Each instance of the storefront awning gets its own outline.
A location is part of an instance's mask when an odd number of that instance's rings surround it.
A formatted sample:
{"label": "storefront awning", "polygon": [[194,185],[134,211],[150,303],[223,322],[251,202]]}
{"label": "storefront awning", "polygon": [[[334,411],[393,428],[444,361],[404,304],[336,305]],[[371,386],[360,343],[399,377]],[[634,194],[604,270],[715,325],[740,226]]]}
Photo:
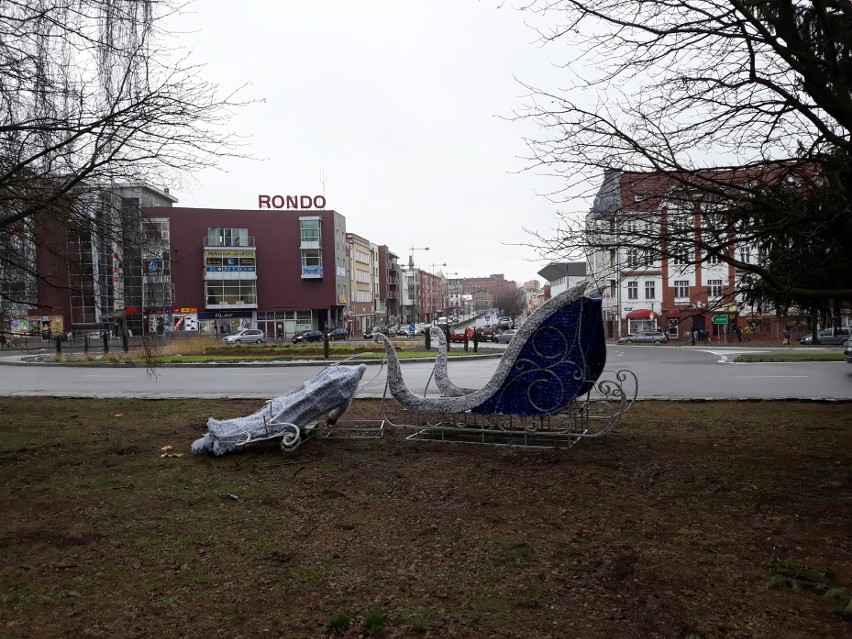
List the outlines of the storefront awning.
{"label": "storefront awning", "polygon": [[681,312],[677,309],[673,309],[665,312],[668,319],[676,319],[680,318]]}
{"label": "storefront awning", "polygon": [[629,312],[626,316],[627,319],[653,319],[654,315],[652,310],[647,309],[637,309]]}

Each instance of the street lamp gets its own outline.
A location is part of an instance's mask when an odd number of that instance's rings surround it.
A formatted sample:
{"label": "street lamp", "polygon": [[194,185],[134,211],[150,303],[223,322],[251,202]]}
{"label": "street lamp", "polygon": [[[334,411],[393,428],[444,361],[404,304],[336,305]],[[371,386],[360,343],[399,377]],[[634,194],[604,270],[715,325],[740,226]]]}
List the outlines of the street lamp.
{"label": "street lamp", "polygon": [[410,247],[409,265],[409,269],[414,269],[414,257],[413,255],[414,251],[422,250],[423,251],[429,251],[429,247],[414,247]]}

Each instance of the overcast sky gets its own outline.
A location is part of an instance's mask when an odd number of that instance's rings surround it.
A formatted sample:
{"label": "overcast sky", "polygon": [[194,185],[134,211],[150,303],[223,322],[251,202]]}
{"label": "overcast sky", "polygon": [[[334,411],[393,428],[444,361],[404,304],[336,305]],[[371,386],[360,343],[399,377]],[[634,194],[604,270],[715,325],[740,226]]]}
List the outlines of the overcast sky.
{"label": "overcast sky", "polygon": [[248,82],[243,97],[263,100],[240,111],[230,128],[249,137],[246,151],[259,160],[227,161],[219,172],[200,173],[194,183],[171,189],[181,206],[256,209],[258,194],[325,195],[328,207],[346,216],[347,230],[389,247],[407,264],[410,248],[430,247],[430,251],[413,251],[415,263],[422,268],[468,277],[502,273],[510,280],[542,279],[536,273],[544,264],[532,249],[512,245],[533,241],[522,228],[545,232],[555,228],[557,206],[542,195],[561,187],[559,181],[527,170],[525,137],[538,134],[531,124],[505,120],[524,103],[525,90],[515,78],[553,88],[561,77],[551,64],[556,52],[539,48],[523,14],[496,1],[434,0],[429,2],[328,0],[234,1],[200,0],[174,28],[188,32],[180,39],[192,53],[192,61],[206,63],[205,77],[227,90]]}

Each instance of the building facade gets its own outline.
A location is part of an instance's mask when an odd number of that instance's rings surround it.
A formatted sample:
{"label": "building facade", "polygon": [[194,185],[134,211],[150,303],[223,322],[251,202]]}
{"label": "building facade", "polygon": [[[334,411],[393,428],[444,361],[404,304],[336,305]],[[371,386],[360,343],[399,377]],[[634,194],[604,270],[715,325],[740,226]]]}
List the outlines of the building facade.
{"label": "building facade", "polygon": [[143,207],[169,207],[177,201],[168,191],[145,185],[123,185],[104,190],[81,191],[64,204],[65,212],[47,211],[39,213],[29,223],[23,223],[4,239],[2,250],[13,253],[23,268],[15,272],[0,272],[0,286],[4,287],[4,295],[0,296],[1,329],[19,337],[38,336],[48,338],[81,332],[99,332],[107,330],[116,334],[121,330],[141,332],[143,328],[142,316],[132,311],[144,305],[146,293],[149,300],[156,296],[161,306],[171,304],[169,237],[156,223],[143,215]]}
{"label": "building facade", "polygon": [[[148,207],[143,211],[150,224],[156,224],[163,239],[168,238],[169,276],[151,293],[161,289],[171,289],[171,305],[160,305],[160,299],[149,293],[139,311],[146,319],[146,330],[197,330],[203,334],[221,334],[245,327],[258,327],[270,336],[286,336],[306,328],[330,328],[344,323],[349,293],[345,217],[332,210],[241,210],[167,207]],[[143,260],[143,274],[149,279],[153,272]]]}
{"label": "building facade", "polygon": [[353,333],[361,333],[369,327],[377,323],[378,314],[376,304],[378,283],[376,275],[378,270],[378,263],[376,246],[367,239],[353,233],[347,233],[346,238],[349,256],[350,274],[350,286],[351,296],[348,317],[352,321],[347,323]]}
{"label": "building facade", "polygon": [[377,250],[378,254],[378,296],[376,302],[376,308],[379,315],[383,317],[386,325],[396,324],[400,319],[402,279],[398,255],[393,252],[385,245],[380,245]]}
{"label": "building facade", "polygon": [[607,171],[586,221],[587,233],[607,234],[614,247],[595,251],[589,257],[590,278],[602,292],[608,337],[620,337],[642,330],[657,329],[665,331],[671,339],[688,337],[695,331],[704,331],[709,335],[724,339],[737,326],[745,327],[749,322],[761,324],[763,319],[735,297],[737,270],[712,255],[695,254],[696,248],[685,245],[683,252],[667,246],[665,251],[648,250],[633,238],[666,237],[669,224],[681,225],[679,231],[702,233],[702,222],[708,212],[696,213],[694,203],[683,197],[673,197],[678,185],[666,174]]}

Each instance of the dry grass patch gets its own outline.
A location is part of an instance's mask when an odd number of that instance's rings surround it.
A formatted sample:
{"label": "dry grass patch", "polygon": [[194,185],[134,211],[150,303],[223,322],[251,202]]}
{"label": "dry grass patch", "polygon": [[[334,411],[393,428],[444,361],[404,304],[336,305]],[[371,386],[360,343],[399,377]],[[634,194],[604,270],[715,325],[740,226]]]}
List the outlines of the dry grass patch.
{"label": "dry grass patch", "polygon": [[[852,458],[852,414],[847,403],[641,403],[613,435],[569,450],[527,450],[405,441],[400,435],[367,441],[312,440],[288,456],[274,442],[227,458],[194,457],[189,443],[203,433],[206,416],[230,417],[255,411],[257,402],[21,399],[0,399],[0,490],[4,513],[0,526],[0,635],[12,637],[449,637],[567,637],[602,638],[841,637],[850,634],[849,623],[835,609],[852,583]],[[779,566],[791,566],[832,591],[792,587],[790,574],[779,580]],[[378,415],[375,401],[358,400],[352,414],[366,417]]]}

